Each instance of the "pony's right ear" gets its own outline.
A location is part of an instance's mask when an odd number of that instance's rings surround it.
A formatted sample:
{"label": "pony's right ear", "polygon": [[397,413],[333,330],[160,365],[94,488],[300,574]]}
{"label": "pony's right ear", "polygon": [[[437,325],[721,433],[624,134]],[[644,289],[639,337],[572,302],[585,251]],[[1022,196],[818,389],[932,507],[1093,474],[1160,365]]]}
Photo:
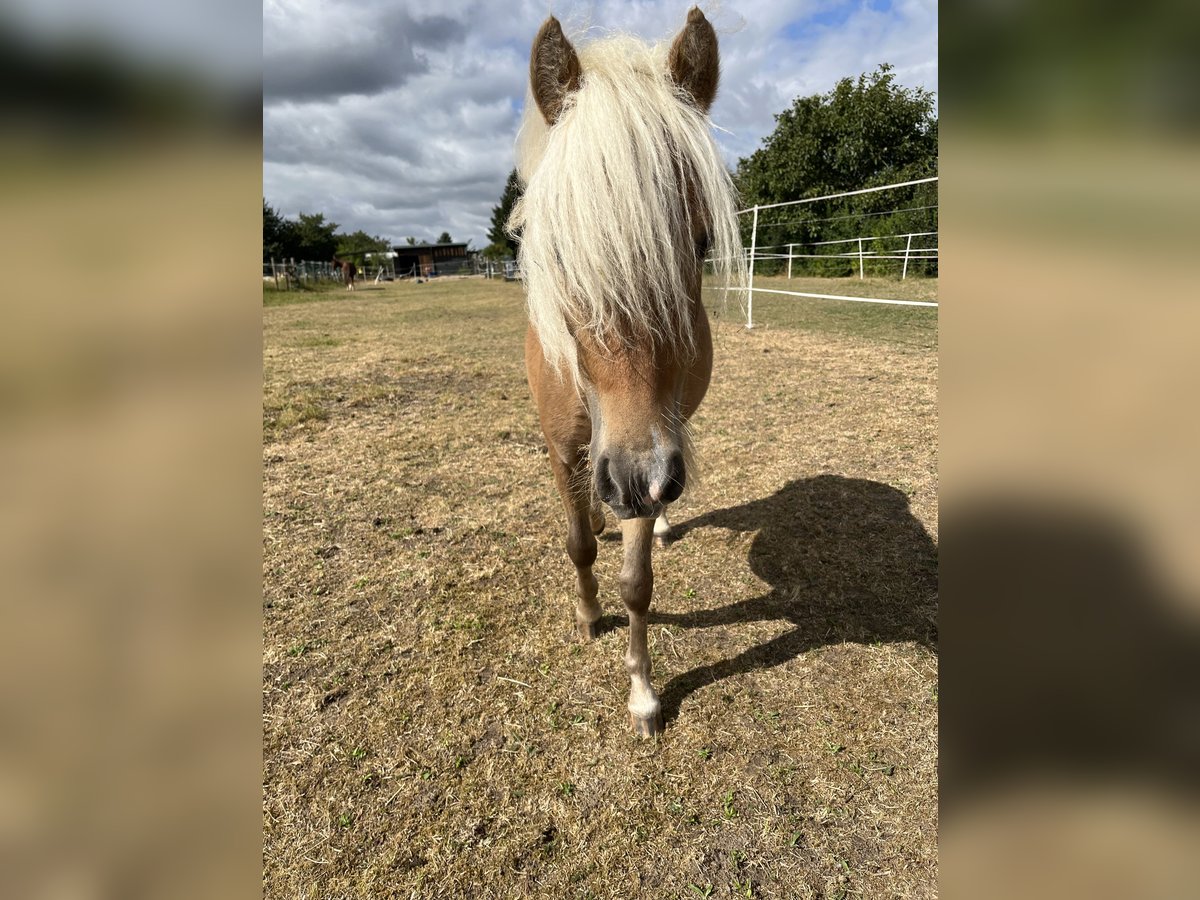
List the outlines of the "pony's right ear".
{"label": "pony's right ear", "polygon": [[581,72],[579,61],[574,49],[564,34],[560,22],[551,15],[542,26],[533,41],[530,63],[530,79],[533,96],[547,124],[552,126],[561,115],[567,96],[579,88]]}

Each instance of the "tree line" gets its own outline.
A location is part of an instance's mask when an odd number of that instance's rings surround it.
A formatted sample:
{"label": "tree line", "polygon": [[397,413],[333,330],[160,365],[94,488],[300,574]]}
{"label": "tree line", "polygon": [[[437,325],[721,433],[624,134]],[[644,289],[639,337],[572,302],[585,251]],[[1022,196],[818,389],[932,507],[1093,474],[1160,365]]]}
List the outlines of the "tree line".
{"label": "tree line", "polygon": [[[393,243],[385,237],[371,235],[361,230],[348,233],[339,232],[339,223],[327,221],[323,213],[301,213],[294,219],[284,217],[263,198],[263,260],[329,261],[335,256],[362,264],[367,254],[385,253],[392,249]],[[436,243],[452,243],[453,239],[448,232],[442,232]],[[410,246],[419,243],[418,239],[410,236],[405,240]]]}
{"label": "tree line", "polygon": [[[935,176],[938,171],[938,124],[933,93],[919,88],[909,89],[897,84],[892,66],[885,63],[872,72],[840,80],[830,92],[795,98],[791,107],[776,115],[776,128],[750,156],[740,159],[732,175],[744,207],[771,204]],[[858,237],[873,233],[896,234],[937,231],[937,183],[930,183],[909,188],[761,212],[759,220],[759,245],[810,244],[815,241]],[[504,229],[522,189],[514,169],[493,212],[484,255],[499,258],[515,256],[519,242]],[[850,261],[829,260],[807,270],[821,274],[849,274]],[[750,246],[750,216],[743,216],[743,241]],[[933,274],[935,264],[924,267]]]}
{"label": "tree line", "polygon": [[[829,93],[797,98],[790,108],[776,115],[776,128],[753,154],[740,160],[734,177],[744,208],[922,179],[938,175],[938,121],[932,92],[898,85],[891,65],[883,64],[872,72],[839,81]],[[815,242],[938,231],[938,186],[937,182],[759,212],[758,246],[796,245],[797,252],[813,252]],[[847,275],[857,271],[855,260],[844,259],[806,260],[805,272],[822,275]],[[921,261],[908,269],[936,275],[936,261]],[[755,269],[768,275],[786,263],[770,260]],[[749,247],[751,216],[742,216],[743,242]]]}
{"label": "tree line", "polygon": [[[740,159],[732,175],[744,206],[764,205],[934,176],[938,170],[938,124],[932,92],[897,84],[892,66],[884,63],[872,72],[840,80],[830,92],[797,98],[789,108],[776,115],[776,128],[750,156]],[[759,246],[797,245],[798,250],[815,242],[870,235],[937,232],[937,184],[930,183],[909,188],[761,212],[759,219]],[[362,263],[366,254],[391,250],[388,239],[359,231],[344,233],[321,213],[300,213],[296,219],[285,218],[263,200],[263,259],[328,260],[335,255]],[[505,228],[522,188],[515,168],[508,176],[499,203],[493,207],[485,258],[515,258],[520,240]],[[807,271],[819,274],[850,274],[850,260],[810,261]],[[750,217],[743,216],[743,243],[750,245]],[[449,232],[443,232],[436,243],[452,243]],[[936,262],[922,266],[927,273],[936,274]],[[760,272],[780,265],[767,261]],[[420,243],[416,237],[407,237],[408,245]]]}

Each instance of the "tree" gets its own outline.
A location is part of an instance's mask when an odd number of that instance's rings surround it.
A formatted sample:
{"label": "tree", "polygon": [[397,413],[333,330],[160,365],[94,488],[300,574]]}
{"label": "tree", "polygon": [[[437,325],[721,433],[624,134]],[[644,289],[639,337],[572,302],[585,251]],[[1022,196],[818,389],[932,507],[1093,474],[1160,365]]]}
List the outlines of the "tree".
{"label": "tree", "polygon": [[306,214],[300,213],[295,227],[296,237],[295,253],[289,254],[298,259],[321,261],[330,260],[338,248],[337,223],[326,222],[323,213]]}
{"label": "tree", "polygon": [[[791,107],[776,116],[776,129],[751,156],[739,160],[735,178],[744,206],[764,205],[919,179],[938,174],[938,126],[932,93],[919,88],[909,89],[897,84],[891,66],[884,63],[875,72],[841,80],[829,93],[797,98]],[[937,183],[930,183],[899,189],[759,212],[758,246],[808,245],[811,253],[816,242],[856,238],[868,235],[937,232]],[[851,264],[844,259],[809,261],[807,271],[814,274],[851,274]],[[742,217],[743,241],[749,246],[750,216]],[[757,271],[770,272],[782,264],[768,260]],[[937,269],[935,261],[921,269],[931,274]]]}
{"label": "tree", "polygon": [[933,111],[933,94],[920,88],[908,89],[896,84],[891,65],[883,64],[875,72],[841,80],[828,94],[797,98],[791,108],[777,115],[775,132],[766,138],[762,147],[737,165],[737,183],[746,204],[765,204],[849,190],[937,174],[937,121]]}
{"label": "tree", "polygon": [[338,240],[336,253],[339,258],[348,258],[361,263],[367,254],[387,253],[392,248],[389,240],[379,236],[372,236],[361,230],[359,230],[347,235],[338,235]]}
{"label": "tree", "polygon": [[264,262],[273,258],[280,260],[295,256],[297,242],[294,222],[282,217],[279,212],[270,206],[264,198],[263,203],[263,256]]}
{"label": "tree", "polygon": [[263,232],[262,236],[264,261],[272,257],[278,244],[283,220],[276,210],[269,206],[265,198],[263,198]]}
{"label": "tree", "polygon": [[416,238],[412,236],[409,236],[405,238],[407,245],[412,246],[416,245],[418,243]]}
{"label": "tree", "polygon": [[454,242],[451,236],[448,232],[445,231],[438,237],[437,242],[439,244],[449,244]]}
{"label": "tree", "polygon": [[493,208],[490,228],[487,235],[493,246],[505,247],[509,256],[516,256],[519,245],[519,236],[515,238],[507,234],[506,227],[513,207],[523,193],[516,168],[510,172],[498,205]]}

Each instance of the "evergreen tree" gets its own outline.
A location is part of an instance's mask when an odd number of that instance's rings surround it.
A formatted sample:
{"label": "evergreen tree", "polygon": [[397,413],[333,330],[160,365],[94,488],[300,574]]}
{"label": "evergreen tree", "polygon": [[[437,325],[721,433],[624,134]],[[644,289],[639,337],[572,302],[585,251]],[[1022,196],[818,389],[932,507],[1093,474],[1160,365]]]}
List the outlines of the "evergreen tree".
{"label": "evergreen tree", "polygon": [[493,208],[490,228],[487,235],[493,246],[506,249],[508,254],[515,257],[519,244],[519,238],[512,238],[505,230],[514,205],[521,195],[522,190],[516,169],[513,169],[508,178],[498,205]]}

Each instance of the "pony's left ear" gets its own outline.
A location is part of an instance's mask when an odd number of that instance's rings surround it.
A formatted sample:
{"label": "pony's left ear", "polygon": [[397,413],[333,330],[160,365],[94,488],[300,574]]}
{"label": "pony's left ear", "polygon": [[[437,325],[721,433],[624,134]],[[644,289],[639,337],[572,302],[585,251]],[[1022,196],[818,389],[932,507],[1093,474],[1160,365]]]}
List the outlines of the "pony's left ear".
{"label": "pony's left ear", "polygon": [[712,26],[697,6],[689,10],[687,22],[672,44],[668,57],[669,70],[675,83],[688,92],[701,112],[708,112],[717,92],[719,77],[719,57],[717,36]]}

